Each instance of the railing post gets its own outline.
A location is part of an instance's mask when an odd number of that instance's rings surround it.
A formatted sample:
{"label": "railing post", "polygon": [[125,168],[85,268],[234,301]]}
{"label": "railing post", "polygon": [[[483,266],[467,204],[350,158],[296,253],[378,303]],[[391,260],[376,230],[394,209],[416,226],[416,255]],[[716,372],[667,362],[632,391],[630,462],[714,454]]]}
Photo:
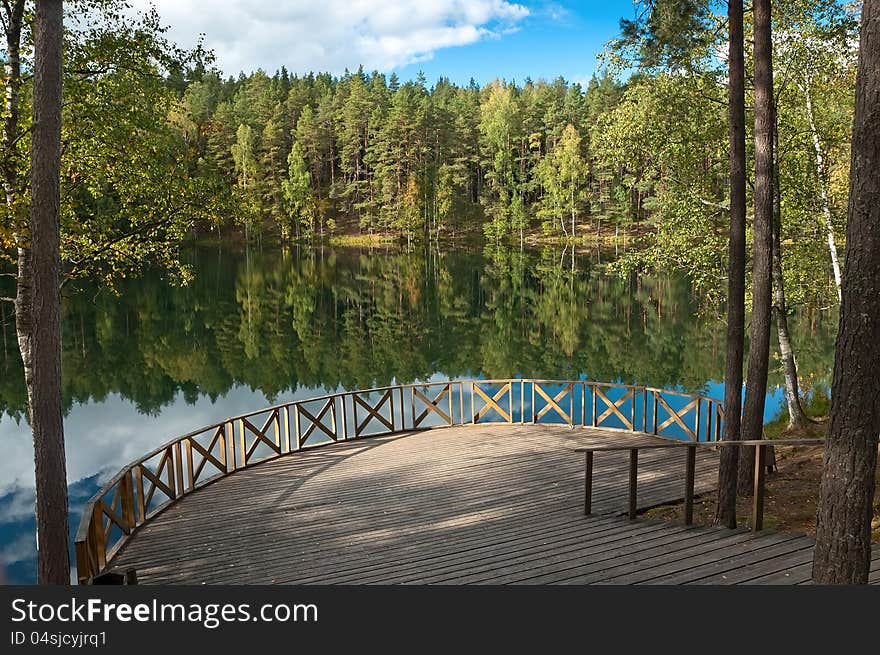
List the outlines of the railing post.
{"label": "railing post", "polygon": [[177,497],[182,496],[185,492],[182,457],[182,451],[180,441],[177,441],[174,445],[173,453],[176,476],[176,493]]}
{"label": "railing post", "polygon": [[648,425],[648,392],[646,388],[642,392],[643,400],[643,432],[647,433]]}
{"label": "railing post", "polygon": [[653,389],[652,393],[653,399],[652,412],[652,416],[653,434],[656,435],[658,431],[658,418],[657,414],[658,410],[658,391]]}
{"label": "railing post", "polygon": [[[411,420],[412,428],[415,429],[416,427],[415,399],[415,398],[415,386],[410,387],[410,396],[411,416]],[[426,389],[425,393],[430,395],[430,392]]]}
{"label": "railing post", "polygon": [[226,432],[226,425],[222,424],[219,429],[218,443],[220,444],[221,461],[224,467],[225,473],[229,473],[230,469],[228,455]]}
{"label": "railing post", "polygon": [[460,381],[458,384],[459,388],[459,397],[460,421],[460,425],[465,425],[465,420],[464,409],[465,405],[464,396],[464,383]]}
{"label": "railing post", "polygon": [[636,396],[636,392],[634,387],[630,387],[630,400],[631,404],[630,413],[630,431],[635,433],[635,416]]}
{"label": "railing post", "polygon": [[537,423],[537,413],[535,410],[535,401],[536,397],[535,392],[535,383],[533,380],[531,388],[532,389],[531,394],[531,418],[530,423]]}
{"label": "railing post", "polygon": [[520,424],[523,425],[525,424],[525,391],[524,393],[525,386],[525,380],[524,378],[520,380]]}
{"label": "railing post", "polygon": [[91,570],[91,561],[88,552],[88,545],[86,541],[75,541],[75,554],[78,583],[83,584],[90,578],[97,572]]}
{"label": "railing post", "polygon": [[637,511],[637,487],[638,465],[638,449],[633,447],[630,451],[629,482],[629,509],[628,513],[630,520],[635,520]]}
{"label": "railing post", "polygon": [[[166,471],[167,469],[167,484],[172,493],[171,499],[175,499],[181,495],[178,489],[177,490],[175,468],[174,445],[170,445],[164,452]],[[162,471],[157,471],[157,477],[160,472]]]}
{"label": "railing post", "polygon": [[[283,409],[283,422],[282,422],[284,441],[284,452],[288,454],[291,450],[290,431],[289,406],[285,406]],[[344,411],[343,413],[343,430],[345,433]]]}
{"label": "railing post", "polygon": [[755,448],[754,482],[753,495],[752,522],[752,530],[757,532],[763,529],[764,492],[765,468],[764,469],[765,450],[766,446],[758,444]]}
{"label": "railing post", "polygon": [[684,524],[688,526],[692,525],[693,521],[694,490],[695,482],[695,471],[696,449],[695,445],[687,446],[686,461],[685,499],[684,520]]}
{"label": "railing post", "polygon": [[[238,427],[238,444],[240,448],[240,458],[238,461],[237,468],[245,468],[247,465],[247,458],[246,437],[244,423],[242,419],[237,419]],[[236,447],[235,440],[233,440],[232,446],[234,451]],[[233,427],[233,433],[235,430],[234,425]]]}
{"label": "railing post", "polygon": [[588,450],[585,454],[585,495],[584,514],[589,516],[592,512],[592,493],[593,471],[593,457],[594,453]]}
{"label": "railing post", "polygon": [[713,404],[712,400],[707,400],[706,405],[706,442],[712,442],[712,426]]}
{"label": "railing post", "polygon": [[451,382],[447,386],[448,394],[448,398],[449,418],[448,423],[451,427],[454,423],[454,417],[453,394],[453,386]]}
{"label": "railing post", "polygon": [[587,388],[586,383],[582,381],[581,384],[581,426],[586,426],[586,392]]}
{"label": "railing post", "polygon": [[339,416],[339,429],[343,441],[348,441],[348,417],[346,416],[345,405],[345,393],[339,395],[339,408],[342,412]]}
{"label": "railing post", "polygon": [[475,401],[475,397],[474,399],[475,393],[474,388],[476,383],[472,381],[470,385],[471,389],[471,414],[470,412],[471,420],[471,424],[476,424]]}
{"label": "railing post", "polygon": [[103,513],[101,507],[103,501],[99,498],[93,506],[91,521],[91,528],[93,541],[93,545],[95,552],[96,572],[102,570],[106,565],[106,540],[103,522]]}
{"label": "railing post", "polygon": [[[399,387],[400,409],[400,422],[399,431],[402,431],[406,429],[405,412],[405,400],[403,386]],[[392,403],[392,416],[394,416],[393,405]],[[394,426],[394,422],[392,419],[392,423]],[[344,403],[343,408],[344,410]]]}
{"label": "railing post", "polygon": [[120,488],[120,501],[121,505],[123,522],[127,525],[127,533],[131,533],[136,527],[135,517],[134,496],[133,490],[132,475],[130,468],[122,477],[119,482]]}
{"label": "railing post", "polygon": [[186,469],[186,478],[187,486],[190,491],[195,488],[195,481],[193,457],[192,438],[186,438],[185,443]]}
{"label": "railing post", "polygon": [[594,383],[591,387],[591,423],[593,427],[597,427],[597,405],[596,390],[596,386]]}
{"label": "railing post", "polygon": [[137,502],[136,508],[137,510],[136,519],[140,524],[145,520],[147,507],[146,506],[144,486],[143,482],[142,465],[137,463],[134,468],[134,479],[137,495]]}

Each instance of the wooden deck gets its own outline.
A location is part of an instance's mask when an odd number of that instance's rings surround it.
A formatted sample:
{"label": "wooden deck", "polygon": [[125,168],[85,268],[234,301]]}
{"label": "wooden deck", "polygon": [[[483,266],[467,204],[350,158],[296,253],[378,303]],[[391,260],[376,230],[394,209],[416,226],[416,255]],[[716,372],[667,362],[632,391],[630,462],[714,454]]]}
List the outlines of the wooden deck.
{"label": "wooden deck", "polygon": [[[491,425],[446,428],[358,440],[286,456],[234,473],[186,496],[137,531],[110,565],[136,568],[141,584],[367,584],[372,583],[471,584],[800,583],[809,581],[813,541],[801,535],[692,527],[626,518],[628,461],[626,453],[598,453],[595,464],[592,517],[583,515],[583,458],[572,451],[575,447],[657,442],[658,438],[639,433],[563,426]],[[683,487],[684,450],[643,451],[639,469],[639,505],[640,509],[680,499]],[[717,454],[703,449],[697,454],[696,493],[710,491],[717,479]],[[880,550],[876,550],[872,582],[880,582]]]}

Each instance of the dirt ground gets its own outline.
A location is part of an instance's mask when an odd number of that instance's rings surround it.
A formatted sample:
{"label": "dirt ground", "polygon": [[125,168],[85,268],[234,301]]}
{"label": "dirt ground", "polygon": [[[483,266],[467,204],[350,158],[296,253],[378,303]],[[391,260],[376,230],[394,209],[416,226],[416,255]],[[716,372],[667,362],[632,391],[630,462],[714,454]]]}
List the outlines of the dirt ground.
{"label": "dirt ground", "polygon": [[[822,450],[821,446],[797,447],[776,447],[777,471],[767,475],[764,515],[764,528],[815,535],[816,508],[822,467]],[[715,513],[716,495],[713,491],[694,500],[694,524],[711,525]],[[683,503],[660,507],[647,511],[646,516],[679,522],[683,520]],[[874,502],[874,518],[872,522],[872,542],[880,542],[880,473]],[[737,509],[738,525],[748,526],[751,513],[751,497],[739,498]]]}

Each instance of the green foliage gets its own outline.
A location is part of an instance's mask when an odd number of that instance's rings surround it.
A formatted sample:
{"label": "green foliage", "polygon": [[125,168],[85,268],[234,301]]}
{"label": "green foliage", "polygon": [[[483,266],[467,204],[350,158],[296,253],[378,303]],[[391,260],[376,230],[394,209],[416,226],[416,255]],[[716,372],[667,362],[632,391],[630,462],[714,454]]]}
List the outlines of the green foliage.
{"label": "green foliage", "polygon": [[[575,219],[582,209],[583,202],[587,197],[588,165],[582,151],[582,140],[577,128],[570,124],[564,130],[560,139],[544,159],[536,167],[537,176],[545,192],[539,215],[545,219],[541,226],[547,234],[556,232],[557,220],[562,233],[571,238],[575,238]],[[566,229],[566,222],[570,219],[571,230]]]}
{"label": "green foliage", "polygon": [[[269,398],[292,390],[360,388],[426,379],[438,373],[454,377],[509,377],[525,373],[550,379],[589,378],[701,391],[707,380],[721,380],[724,366],[724,332],[717,306],[706,312],[685,276],[664,274],[621,277],[607,275],[580,255],[570,260],[571,250],[523,251],[501,245],[484,253],[462,249],[450,252],[341,249],[246,252],[202,248],[185,250],[182,257],[194,270],[194,280],[184,289],[167,281],[161,269],[147,271],[141,278],[120,280],[116,296],[85,280],[63,301],[63,387],[66,407],[119,394],[133,401],[142,412],[154,413],[183,396],[192,402],[201,393],[217,399],[238,385],[262,390]],[[805,385],[820,387],[829,382],[837,313],[800,310],[792,318],[792,330]],[[24,406],[23,377],[12,326],[7,323],[0,344],[0,411],[20,416]],[[781,373],[773,369],[770,384],[781,384]]]}
{"label": "green foliage", "polygon": [[714,29],[721,21],[721,17],[712,11],[716,3],[711,0],[639,0],[635,2],[637,15],[635,20],[621,19],[621,37],[611,44],[620,57],[637,60],[640,66],[645,69],[693,70],[710,62],[714,57],[712,47],[716,42],[718,32]]}
{"label": "green foliage", "polygon": [[[108,281],[132,273],[148,261],[160,261],[179,277],[187,274],[177,262],[176,245],[186,236],[243,225],[247,236],[268,232],[306,240],[332,230],[346,237],[425,239],[481,234],[494,246],[533,238],[540,227],[547,236],[581,239],[610,227],[639,233],[642,245],[617,264],[620,270],[672,268],[688,272],[702,292],[719,292],[726,274],[727,182],[726,78],[718,51],[727,43],[721,4],[696,0],[654,0],[639,3],[636,20],[623,23],[621,37],[609,44],[608,67],[584,87],[561,79],[460,86],[442,78],[429,88],[423,76],[408,82],[361,69],[340,76],[258,71],[223,80],[202,51],[183,52],[168,41],[154,11],[131,21],[115,0],[103,0],[68,34],[64,155],[64,255],[71,276],[93,273]],[[798,304],[832,297],[821,194],[827,194],[833,233],[842,240],[849,164],[848,136],[852,110],[854,21],[851,11],[833,0],[780,0],[775,7],[784,265],[790,300]],[[0,248],[11,258],[28,194],[22,188],[0,222]],[[10,159],[25,173],[28,107],[22,107],[22,135]],[[825,168],[818,174],[806,101],[808,92]],[[623,84],[613,74],[623,67],[636,70]]]}
{"label": "green foliage", "polygon": [[[830,278],[831,272],[822,197],[823,190],[827,197],[833,231],[839,243],[844,235],[849,184],[850,140],[854,97],[858,21],[851,11],[830,0],[786,0],[781,4],[776,27],[777,42],[774,52],[779,112],[779,175],[782,192],[782,237],[787,299],[794,304],[822,303],[837,296]],[[818,139],[825,175],[820,177],[812,137],[813,125]]]}
{"label": "green foliage", "polygon": [[635,265],[667,270],[673,267],[687,271],[695,281],[701,293],[721,293],[725,265],[727,213],[725,209],[727,166],[726,143],[726,113],[719,101],[725,90],[710,77],[690,77],[660,74],[632,82],[615,108],[601,117],[593,133],[592,141],[599,169],[617,173],[616,178],[609,174],[611,204],[629,206],[633,198],[650,198],[652,211],[647,215],[655,230],[646,250],[630,255],[629,259],[637,258]]}
{"label": "green foliage", "polygon": [[311,177],[306,164],[303,148],[295,141],[288,157],[288,177],[283,183],[283,191],[287,206],[287,212],[281,221],[282,227],[282,234],[285,238],[290,236],[291,221],[296,228],[298,234],[303,233],[310,236],[314,231],[314,202],[311,186]]}
{"label": "green foliage", "polygon": [[249,124],[240,124],[237,130],[235,143],[231,147],[237,178],[236,190],[240,208],[240,219],[246,227],[250,227],[259,214],[261,205],[257,191],[258,181],[258,169],[254,131]]}
{"label": "green foliage", "polygon": [[[382,74],[360,70],[335,78],[325,75],[269,77],[261,71],[224,84],[208,72],[197,86],[186,88],[182,102],[192,116],[188,129],[202,133],[205,157],[235,193],[238,217],[247,217],[246,226],[264,225],[283,234],[291,233],[289,200],[284,188],[290,179],[290,162],[279,172],[279,153],[286,147],[285,159],[296,142],[309,177],[317,233],[332,219],[346,232],[393,234],[410,240],[477,231],[479,226],[492,242],[523,237],[532,227],[531,219],[546,193],[536,170],[542,160],[560,141],[569,124],[583,137],[578,149],[585,162],[590,158],[585,126],[614,102],[622,86],[606,76],[592,81],[587,90],[563,80],[528,82],[521,86],[499,80],[481,89],[474,84],[461,88],[442,78],[430,89],[423,78],[404,83],[390,83]],[[252,134],[239,132],[242,125],[252,128]]]}
{"label": "green foliage", "polygon": [[[64,102],[62,120],[61,215],[64,280],[90,275],[112,284],[152,263],[159,263],[180,280],[187,277],[186,267],[177,261],[178,244],[197,223],[210,224],[225,208],[226,195],[221,182],[199,155],[200,130],[211,107],[209,102],[198,103],[192,94],[188,111],[171,84],[185,70],[198,68],[210,58],[199,48],[187,53],[169,43],[155,10],[132,18],[122,2],[111,1],[71,3],[83,11],[75,20],[76,28],[65,31]],[[26,235],[16,244],[2,236],[11,232],[27,201],[27,179],[22,169],[20,191],[6,204],[0,231],[2,255],[12,256],[12,246],[26,244]],[[30,78],[23,79],[20,131],[23,136],[18,147],[28,149]],[[22,42],[28,68],[30,29],[28,22]]]}
{"label": "green foliage", "polygon": [[[658,0],[639,4],[644,11],[636,22],[625,26],[623,38],[611,44],[611,53],[619,65],[639,66],[618,103],[602,112],[590,135],[600,214],[617,222],[647,219],[653,228],[646,249],[631,253],[617,265],[623,271],[641,268],[679,268],[688,272],[701,292],[721,295],[726,269],[728,171],[726,85],[722,63],[704,56],[707,47],[724,47],[721,7],[711,3]],[[827,194],[832,215],[832,229],[839,244],[843,236],[849,172],[849,132],[851,128],[857,22],[850,8],[832,0],[782,0],[774,5],[774,59],[779,138],[778,153],[784,272],[788,301],[795,304],[825,302],[835,299],[823,212],[823,191]],[[815,129],[825,166],[824,179],[819,175],[807,108],[808,93],[812,104]],[[745,34],[747,68],[752,65],[749,34]],[[694,6],[691,13],[677,11],[684,6]]]}

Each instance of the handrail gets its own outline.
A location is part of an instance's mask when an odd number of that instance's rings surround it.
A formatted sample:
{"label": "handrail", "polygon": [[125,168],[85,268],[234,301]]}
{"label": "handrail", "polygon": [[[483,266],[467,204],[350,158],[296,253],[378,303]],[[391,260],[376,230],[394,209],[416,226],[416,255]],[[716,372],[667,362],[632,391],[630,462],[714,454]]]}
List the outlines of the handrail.
{"label": "handrail", "polygon": [[105,571],[112,558],[133,533],[174,502],[193,491],[234,472],[289,453],[354,439],[462,425],[549,423],[640,432],[703,443],[718,443],[722,434],[723,406],[720,400],[699,395],[644,386],[576,380],[515,379],[475,379],[395,385],[361,390],[336,392],[312,398],[287,402],[235,416],[176,437],[122,468],[86,504],[74,539],[78,580],[83,584]]}
{"label": "handrail", "polygon": [[646,444],[637,446],[603,446],[574,448],[574,452],[603,452],[628,451],[637,448],[641,450],[646,450],[670,448],[686,448],[692,446],[715,448],[720,447],[730,447],[780,445],[790,446],[801,445],[815,445],[824,443],[825,439],[817,438],[800,438],[798,439],[778,439],[744,440],[709,442],[679,442],[681,443],[671,442],[659,444]]}
{"label": "handrail", "polygon": [[598,452],[621,452],[626,451],[630,452],[628,513],[630,520],[635,519],[638,511],[637,502],[638,455],[640,450],[652,450],[674,448],[687,448],[684,499],[685,505],[684,524],[690,526],[693,522],[693,507],[695,478],[696,450],[700,447],[755,447],[755,459],[753,483],[753,500],[750,526],[753,531],[763,530],[764,489],[766,453],[766,447],[782,446],[819,445],[825,443],[825,439],[817,438],[794,439],[738,440],[706,442],[673,442],[658,444],[647,444],[624,446],[604,446],[575,448],[573,452],[583,452],[585,456],[584,513],[589,516],[592,512],[592,485],[594,461],[594,454]]}

